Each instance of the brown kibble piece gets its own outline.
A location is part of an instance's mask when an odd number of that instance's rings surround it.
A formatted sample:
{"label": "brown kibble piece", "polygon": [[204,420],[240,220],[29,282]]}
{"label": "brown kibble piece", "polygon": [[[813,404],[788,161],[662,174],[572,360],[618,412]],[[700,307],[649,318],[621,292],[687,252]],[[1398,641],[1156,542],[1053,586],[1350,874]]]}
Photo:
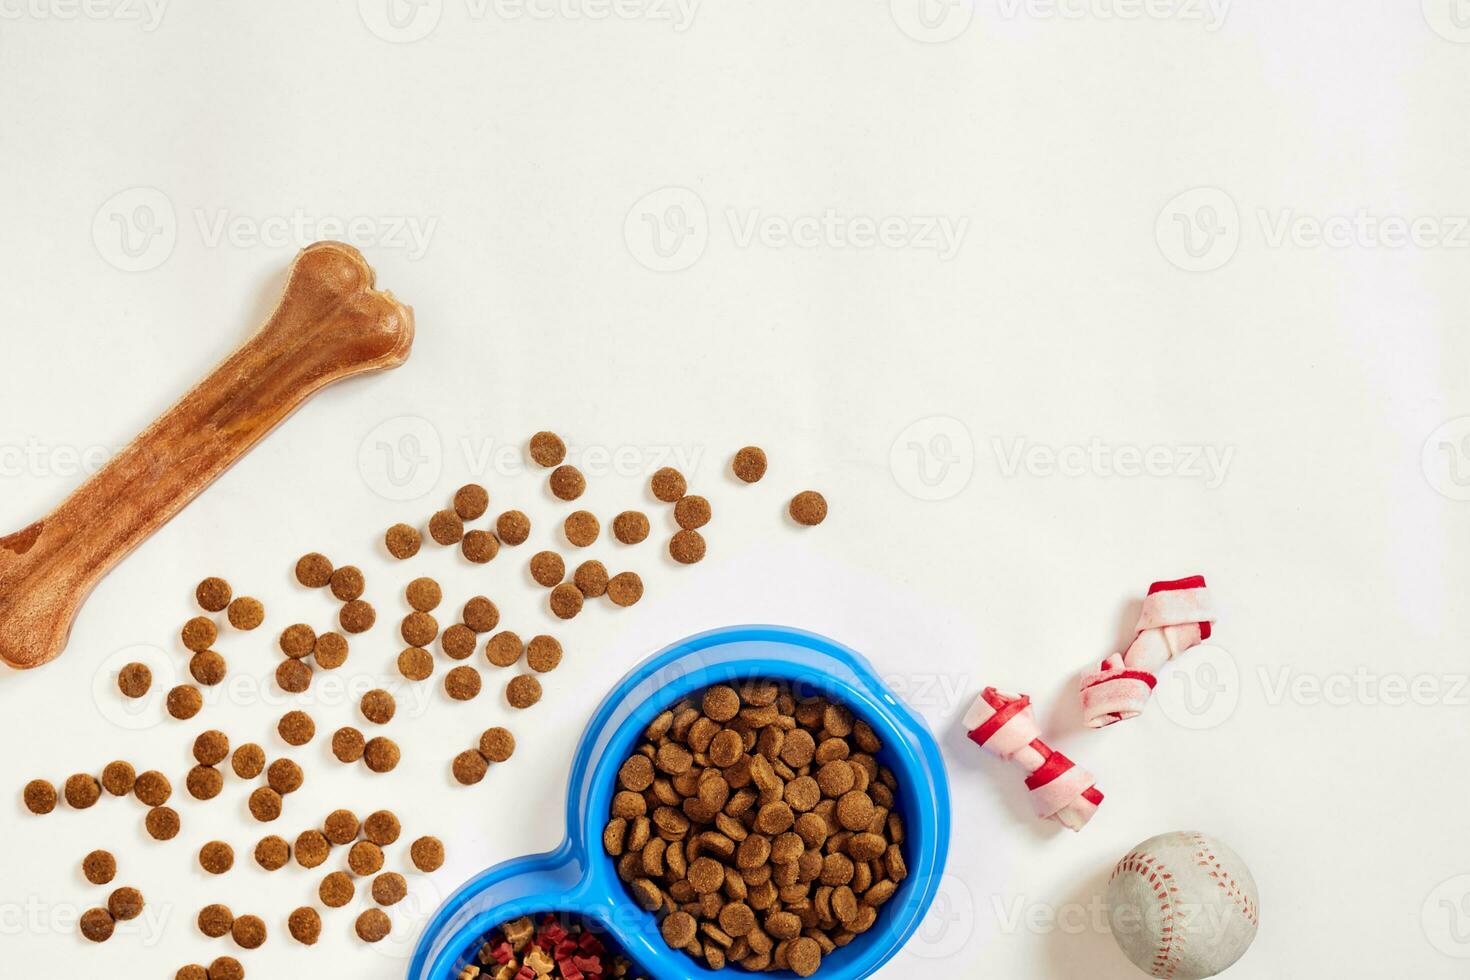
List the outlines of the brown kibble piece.
{"label": "brown kibble piece", "polygon": [[204,651],[193,655],[189,664],[189,670],[192,677],[200,684],[206,686],[213,686],[219,684],[225,677],[227,670],[227,665],[223,656],[214,651]]}
{"label": "brown kibble piece", "polygon": [[328,874],[324,879],[319,887],[319,896],[323,904],[330,908],[339,908],[349,904],[355,892],[355,886],[351,878],[345,872],[337,871]]}
{"label": "brown kibble piece", "polygon": [[554,587],[550,593],[549,602],[551,610],[558,618],[565,620],[573,618],[581,611],[584,603],[584,597],[581,591],[574,585],[570,583],[563,583]]}
{"label": "brown kibble piece", "polygon": [[465,660],[473,654],[477,644],[476,634],[468,627],[462,624],[455,624],[444,631],[441,641],[441,646],[446,655],[456,660]]}
{"label": "brown kibble piece", "polygon": [[391,811],[380,810],[372,813],[363,821],[363,832],[366,839],[381,847],[386,847],[396,842],[401,833],[401,824],[398,818]]}
{"label": "brown kibble piece", "polygon": [[476,529],[468,532],[463,539],[461,547],[463,556],[469,561],[476,564],[484,564],[492,560],[498,555],[500,543],[488,530]]}
{"label": "brown kibble piece", "polygon": [[272,762],[267,771],[267,779],[269,787],[283,796],[298,790],[304,784],[304,773],[300,766],[292,760],[282,758]]}
{"label": "brown kibble piece", "polygon": [[297,561],[295,574],[299,583],[309,588],[324,588],[330,583],[332,573],[334,569],[332,562],[322,554],[313,552],[305,555]]}
{"label": "brown kibble piece", "polygon": [[874,804],[866,792],[853,790],[845,794],[838,800],[835,812],[839,824],[845,829],[854,832],[864,830],[872,821],[875,811]]}
{"label": "brown kibble piece", "polygon": [[497,726],[486,730],[482,735],[479,742],[479,752],[488,761],[494,763],[501,763],[507,761],[513,755],[516,744],[513,734],[509,730]]}
{"label": "brown kibble piece", "polygon": [[343,665],[348,659],[350,647],[346,638],[337,632],[329,632],[318,636],[313,652],[313,658],[317,666],[328,670],[335,669]]}
{"label": "brown kibble piece", "polygon": [[659,500],[666,503],[675,503],[687,493],[687,481],[678,470],[668,467],[657,470],[651,479],[651,489],[654,496]]}
{"label": "brown kibble piece", "polygon": [[396,703],[391,694],[381,689],[374,689],[364,694],[360,701],[360,709],[364,717],[371,723],[381,725],[389,723],[396,713]]}
{"label": "brown kibble piece", "polygon": [[301,693],[307,690],[310,686],[313,670],[310,665],[300,660],[287,659],[278,665],[275,674],[276,681],[281,690],[287,693]]}
{"label": "brown kibble piece", "polygon": [[58,797],[55,787],[46,780],[33,780],[26,785],[23,793],[25,804],[30,812],[37,815],[50,814],[55,808]]}
{"label": "brown kibble piece", "polygon": [[203,845],[198,856],[200,866],[207,872],[214,875],[224,874],[232,868],[234,860],[233,849],[226,843],[219,841],[212,841]]}
{"label": "brown kibble piece", "polygon": [[446,675],[444,685],[446,693],[453,699],[457,701],[467,701],[473,699],[480,693],[482,685],[481,677],[476,669],[467,665],[463,665],[450,670]]}
{"label": "brown kibble piece", "polygon": [[739,450],[735,455],[732,461],[732,470],[739,479],[746,483],[753,483],[758,481],[765,475],[767,468],[767,458],[765,453],[760,447],[748,446]]}
{"label": "brown kibble piece", "polygon": [[820,524],[825,520],[828,510],[827,502],[821,494],[814,491],[803,491],[791,499],[788,509],[791,518],[797,523],[804,526],[814,526]]}
{"label": "brown kibble piece", "polygon": [[126,761],[115,761],[105,766],[101,779],[102,786],[113,796],[121,797],[130,794],[136,781],[136,773],[134,767]]}
{"label": "brown kibble piece", "polygon": [[369,603],[360,599],[346,603],[342,608],[339,615],[339,622],[344,631],[351,634],[359,634],[371,629],[376,620],[376,613],[374,607]]}
{"label": "brown kibble piece", "polygon": [[87,809],[94,805],[101,796],[101,786],[97,778],[89,774],[76,774],[69,777],[63,787],[63,793],[68,805],[74,809]]}
{"label": "brown kibble piece", "polygon": [[589,560],[579,565],[574,574],[573,582],[586,598],[595,598],[603,596],[606,592],[609,578],[607,570],[602,562],[595,560]]}
{"label": "brown kibble piece", "polygon": [[345,566],[335,570],[330,579],[330,589],[335,598],[344,602],[349,602],[360,598],[365,591],[365,577],[361,570],[354,566]]}
{"label": "brown kibble piece", "polygon": [[483,486],[471,483],[460,488],[455,494],[453,504],[455,512],[462,520],[469,521],[476,520],[485,514],[488,509],[490,497],[488,492]]}
{"label": "brown kibble piece", "polygon": [[244,968],[235,958],[228,956],[222,956],[215,959],[208,968],[208,980],[244,980],[245,976]]}
{"label": "brown kibble piece", "polygon": [[705,557],[706,551],[706,542],[704,538],[698,531],[687,529],[681,529],[672,536],[669,545],[669,554],[678,562],[685,565],[697,563]]}
{"label": "brown kibble piece", "polygon": [[491,664],[498,667],[508,667],[517,662],[523,652],[524,646],[518,634],[512,631],[507,630],[497,633],[488,640],[486,650],[486,657]]}
{"label": "brown kibble piece", "polygon": [[307,624],[294,624],[283,631],[279,639],[280,650],[288,657],[294,659],[301,659],[311,654],[315,646],[317,637],[314,629]]}
{"label": "brown kibble piece", "polygon": [[329,856],[331,846],[323,833],[317,830],[307,830],[300,834],[295,841],[294,852],[296,862],[302,867],[308,869],[320,866]]}
{"label": "brown kibble piece", "polygon": [[186,776],[186,788],[192,798],[199,800],[209,800],[218,796],[223,787],[223,776],[215,767],[199,765],[192,768]]}
{"label": "brown kibble piece", "polygon": [[530,518],[520,510],[511,510],[503,513],[496,520],[496,533],[500,541],[505,545],[516,546],[522,544],[528,539],[531,528]]}
{"label": "brown kibble piece", "polygon": [[174,980],[210,980],[208,972],[205,967],[197,964],[190,964],[179,968],[175,974]]}
{"label": "brown kibble piece", "polygon": [[452,510],[441,510],[433,515],[430,520],[429,527],[430,536],[437,543],[443,546],[451,546],[459,543],[464,538],[464,525],[462,519]]}
{"label": "brown kibble piece", "polygon": [[439,869],[444,863],[444,847],[440,840],[431,836],[425,836],[414,841],[410,850],[412,862],[417,869],[426,873],[430,873]]}
{"label": "brown kibble piece", "polygon": [[508,703],[513,707],[519,709],[525,709],[535,704],[540,700],[542,693],[540,682],[532,675],[519,675],[511,680],[507,686],[506,693]]}
{"label": "brown kibble piece", "polygon": [[375,737],[367,743],[364,753],[364,760],[369,770],[378,773],[384,773],[392,771],[399,763],[401,756],[400,748],[393,740],[383,737]]}
{"label": "brown kibble piece", "polygon": [[529,450],[531,458],[539,465],[546,468],[557,466],[565,460],[567,450],[564,442],[557,434],[547,431],[541,431],[530,437]]}
{"label": "brown kibble piece", "polygon": [[613,520],[613,530],[615,538],[621,543],[630,545],[639,543],[645,540],[650,532],[650,522],[646,515],[638,511],[625,511],[618,514]]}
{"label": "brown kibble piece", "polygon": [[355,728],[349,726],[338,729],[332,736],[331,749],[336,759],[343,763],[354,763],[361,759],[364,753],[366,743],[363,734]]}
{"label": "brown kibble piece", "polygon": [[552,492],[559,500],[570,501],[578,499],[585,492],[586,484],[585,477],[576,467],[569,465],[562,465],[553,470],[547,482]]}
{"label": "brown kibble piece", "polygon": [[234,921],[234,917],[229,907],[222,904],[212,904],[202,908],[197,917],[197,925],[200,932],[210,938],[220,938],[229,933]]}
{"label": "brown kibble piece", "polygon": [[181,640],[186,648],[194,652],[201,652],[210,648],[217,639],[218,631],[213,621],[205,617],[196,617],[186,623],[181,632]]}
{"label": "brown kibble piece", "polygon": [[107,850],[94,850],[85,856],[82,863],[83,874],[87,881],[94,885],[106,885],[114,879],[116,872],[116,858]]}
{"label": "brown kibble piece", "polygon": [[231,759],[232,768],[237,777],[244,779],[255,779],[265,768],[265,753],[261,746],[255,743],[245,743],[236,748]]}
{"label": "brown kibble piece", "polygon": [[151,671],[145,664],[135,662],[125,665],[118,673],[118,686],[122,694],[128,698],[135,699],[143,697],[151,687],[152,675]]}
{"label": "brown kibble piece", "polygon": [[500,616],[499,610],[491,600],[483,596],[477,596],[467,602],[462,613],[462,622],[476,634],[487,633],[495,629],[499,622]]}
{"label": "brown kibble piece", "polygon": [[313,945],[319,940],[322,927],[322,921],[320,915],[313,907],[300,907],[293,911],[288,918],[288,930],[293,939],[304,945]]}
{"label": "brown kibble piece", "polygon": [[171,795],[172,790],[170,781],[161,772],[150,770],[139,774],[134,784],[134,794],[141,802],[151,807],[156,807],[166,803]]}
{"label": "brown kibble piece", "polygon": [[278,818],[282,811],[282,798],[280,794],[269,786],[256,788],[250,795],[248,802],[249,809],[253,817],[260,822],[271,822]]}
{"label": "brown kibble piece", "polygon": [[187,720],[192,718],[201,710],[203,703],[202,695],[198,688],[191,685],[178,685],[171,689],[166,698],[166,707],[170,716],[178,720]]}
{"label": "brown kibble piece", "polygon": [[156,840],[164,841],[172,839],[178,834],[180,827],[180,820],[176,811],[166,805],[151,808],[145,817],[145,827],[150,836]]}
{"label": "brown kibble piece", "polygon": [[278,836],[272,835],[264,838],[257,844],[254,853],[254,857],[258,865],[267,871],[275,871],[285,866],[290,860],[290,845],[286,840]]}
{"label": "brown kibble piece", "polygon": [[355,930],[360,939],[369,943],[375,943],[386,937],[391,931],[391,920],[381,909],[371,908],[362,912],[356,920]]}
{"label": "brown kibble piece", "polygon": [[344,809],[338,809],[329,814],[324,822],[324,832],[327,839],[332,843],[340,846],[344,846],[356,842],[360,829],[360,822],[352,811]]}
{"label": "brown kibble piece", "polygon": [[607,592],[608,598],[615,604],[622,607],[630,606],[638,602],[643,594],[643,584],[641,578],[634,572],[628,571],[619,573],[611,578],[608,583]]}
{"label": "brown kibble piece", "polygon": [[231,602],[228,608],[227,617],[232,627],[241,631],[251,631],[263,624],[265,613],[264,606],[258,599],[251,597],[241,597]]}
{"label": "brown kibble piece", "polygon": [[229,739],[223,732],[216,730],[207,730],[196,737],[193,747],[193,756],[200,765],[216,765],[221,762],[229,755],[230,749]]}
{"label": "brown kibble piece", "polygon": [[385,535],[385,545],[390,555],[397,560],[405,560],[414,556],[419,552],[422,544],[422,537],[419,531],[410,525],[399,523],[389,528]]}
{"label": "brown kibble piece", "polygon": [[412,581],[406,589],[406,597],[411,606],[415,611],[427,613],[432,611],[438,607],[442,600],[442,589],[435,579],[425,577],[421,577]]}
{"label": "brown kibble piece", "polygon": [[80,919],[80,930],[83,936],[90,941],[98,943],[104,942],[112,936],[115,925],[113,917],[105,908],[94,908],[84,912]]}
{"label": "brown kibble piece", "polygon": [[145,904],[142,892],[133,887],[122,887],[113,891],[108,899],[107,907],[110,914],[115,921],[128,921],[136,918],[141,914]]}
{"label": "brown kibble piece", "polygon": [[570,544],[577,547],[587,547],[596,541],[600,533],[600,524],[595,516],[591,512],[584,510],[578,510],[569,515],[564,522],[563,529],[566,537]]}
{"label": "brown kibble piece", "polygon": [[675,518],[680,527],[687,530],[692,530],[702,527],[708,523],[711,517],[711,508],[707,499],[697,495],[689,495],[680,499],[675,506]]}
{"label": "brown kibble piece", "polygon": [[353,844],[349,850],[348,861],[350,870],[359,877],[375,874],[381,870],[384,859],[382,849],[376,844],[366,839]]}
{"label": "brown kibble piece", "polygon": [[423,648],[428,646],[439,634],[439,625],[435,617],[426,612],[416,611],[405,617],[401,624],[400,632],[403,639],[409,646]]}
{"label": "brown kibble piece", "polygon": [[696,937],[697,925],[696,920],[686,912],[681,910],[668,915],[661,925],[662,936],[669,946],[675,949],[682,949],[688,946]]}
{"label": "brown kibble piece", "polygon": [[823,952],[816,940],[804,935],[791,941],[786,952],[786,958],[791,970],[801,977],[811,976],[819,969]]}
{"label": "brown kibble piece", "polygon": [[526,650],[528,666],[537,673],[545,673],[555,669],[559,664],[563,655],[563,648],[559,641],[548,635],[537,635],[530,640]]}
{"label": "brown kibble piece", "polygon": [[486,760],[477,750],[467,750],[460,753],[454,758],[451,768],[454,779],[461,785],[475,785],[483,779],[489,768]]}
{"label": "brown kibble piece", "polygon": [[295,710],[289,712],[280,719],[277,728],[279,736],[288,744],[294,746],[301,746],[309,743],[315,735],[315,724],[312,718],[303,711]]}
{"label": "brown kibble piece", "polygon": [[267,930],[264,921],[255,915],[243,915],[236,918],[231,927],[231,935],[234,942],[243,949],[255,949],[263,945],[267,937]]}
{"label": "brown kibble piece", "polygon": [[550,589],[563,581],[565,574],[565,564],[561,557],[554,552],[542,551],[534,555],[531,559],[529,565],[532,577],[539,584]]}
{"label": "brown kibble piece", "polygon": [[374,901],[383,906],[392,906],[407,896],[407,886],[406,881],[401,874],[394,872],[387,872],[374,879],[371,890]]}
{"label": "brown kibble piece", "polygon": [[404,678],[413,681],[422,681],[432,675],[434,662],[432,654],[427,650],[420,647],[407,647],[397,657],[397,666],[400,673]]}

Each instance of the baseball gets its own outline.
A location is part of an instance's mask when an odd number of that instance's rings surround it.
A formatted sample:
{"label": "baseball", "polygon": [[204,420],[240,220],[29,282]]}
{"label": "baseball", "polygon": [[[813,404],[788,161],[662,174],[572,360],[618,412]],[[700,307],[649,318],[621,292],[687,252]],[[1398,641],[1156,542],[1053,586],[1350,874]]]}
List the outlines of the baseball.
{"label": "baseball", "polygon": [[1193,832],[1175,832],[1154,837],[1138,845],[1117,864],[1108,886],[1109,924],[1115,939],[1127,958],[1151,977],[1192,980],[1215,976],[1232,966],[1249,948],[1258,930],[1259,908],[1256,886],[1248,867],[1230,848],[1210,836]]}

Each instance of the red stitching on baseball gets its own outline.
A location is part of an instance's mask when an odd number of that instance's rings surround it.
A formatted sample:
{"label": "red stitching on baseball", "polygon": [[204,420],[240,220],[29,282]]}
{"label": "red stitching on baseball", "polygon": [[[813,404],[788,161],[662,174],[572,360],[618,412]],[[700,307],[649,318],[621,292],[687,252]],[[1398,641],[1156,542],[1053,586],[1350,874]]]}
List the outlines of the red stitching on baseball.
{"label": "red stitching on baseball", "polygon": [[1197,849],[1195,857],[1199,866],[1207,871],[1209,875],[1243,913],[1253,926],[1259,927],[1257,910],[1234,878],[1224,869],[1216,855],[1211,851],[1205,838],[1201,834],[1195,833],[1190,836]]}
{"label": "red stitching on baseball", "polygon": [[1171,980],[1182,959],[1182,941],[1187,932],[1181,928],[1177,938],[1174,932],[1175,919],[1174,898],[1179,891],[1173,882],[1173,875],[1152,855],[1133,851],[1123,858],[1113,872],[1112,879],[1123,873],[1137,874],[1149,884],[1158,901],[1161,918],[1160,941],[1151,963],[1152,975],[1160,980]]}

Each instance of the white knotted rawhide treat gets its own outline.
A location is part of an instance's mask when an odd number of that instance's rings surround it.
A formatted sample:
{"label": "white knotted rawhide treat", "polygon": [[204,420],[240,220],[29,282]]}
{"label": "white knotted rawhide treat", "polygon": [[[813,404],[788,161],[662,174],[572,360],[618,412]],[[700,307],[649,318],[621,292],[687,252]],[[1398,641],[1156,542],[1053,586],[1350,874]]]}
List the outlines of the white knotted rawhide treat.
{"label": "white knotted rawhide treat", "polygon": [[1026,784],[1036,812],[1042,819],[1054,819],[1075,832],[1089,822],[1104,798],[1094,784],[1092,775],[1041,741],[1028,696],[1002,693],[991,686],[982,692],[965,716],[964,725],[971,740],[1001,758],[1015,762],[1027,773]]}
{"label": "white knotted rawhide treat", "polygon": [[1158,673],[1169,661],[1210,637],[1215,616],[1203,575],[1196,575],[1176,580],[1153,583],[1143,604],[1135,638],[1125,653],[1108,656],[1099,669],[1083,673],[1080,689],[1084,721],[1088,727],[1100,728],[1140,715],[1156,684]]}
{"label": "white knotted rawhide treat", "polygon": [[1259,899],[1252,873],[1238,855],[1222,842],[1195,831],[1158,835],[1138,845],[1118,862],[1108,886],[1109,924],[1116,941],[1128,959],[1149,976],[1171,980],[1200,980],[1217,975],[1237,962],[1253,942],[1259,926]]}

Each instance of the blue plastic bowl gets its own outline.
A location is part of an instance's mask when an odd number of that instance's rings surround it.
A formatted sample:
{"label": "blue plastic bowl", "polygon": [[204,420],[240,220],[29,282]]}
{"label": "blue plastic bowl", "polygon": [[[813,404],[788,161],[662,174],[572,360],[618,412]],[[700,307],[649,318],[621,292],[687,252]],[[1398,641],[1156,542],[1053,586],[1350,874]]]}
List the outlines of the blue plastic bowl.
{"label": "blue plastic bowl", "polygon": [[[610,932],[612,939],[649,977],[728,980],[744,971],[712,971],[663,943],[655,917],[635,905],[600,842],[619,768],[649,723],[678,699],[712,685],[757,677],[782,679],[798,687],[800,694],[822,694],[847,705],[874,728],[883,744],[877,760],[892,769],[899,785],[895,808],[905,822],[904,854],[909,873],[869,930],[822,959],[821,980],[853,980],[871,975],[896,953],[916,929],[934,897],[946,861],[950,832],[950,791],[938,746],[925,724],[887,689],[862,655],[821,636],[785,627],[745,626],[710,631],[679,642],[638,665],[607,695],[590,722],[575,754],[570,780],[566,840],[552,852],[504,862],[474,877],[444,903],[421,935],[408,971],[409,980],[454,980],[478,950],[480,937],[507,920],[550,911],[577,914]],[[794,978],[788,970],[773,975]]]}

